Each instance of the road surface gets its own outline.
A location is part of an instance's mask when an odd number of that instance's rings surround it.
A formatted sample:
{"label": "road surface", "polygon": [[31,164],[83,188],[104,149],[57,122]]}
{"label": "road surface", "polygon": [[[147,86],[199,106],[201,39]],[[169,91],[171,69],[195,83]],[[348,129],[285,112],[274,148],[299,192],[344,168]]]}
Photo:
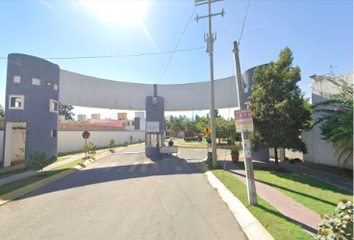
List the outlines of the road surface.
{"label": "road surface", "polygon": [[118,151],[98,160],[84,169],[78,172],[33,192],[17,200],[0,207],[0,239],[52,239],[179,239],[245,239],[244,235],[235,219],[216,191],[209,184],[204,174],[200,171],[198,162],[206,156],[206,149],[193,149],[179,148],[178,158],[167,156],[160,160],[152,160],[145,157],[143,144]]}

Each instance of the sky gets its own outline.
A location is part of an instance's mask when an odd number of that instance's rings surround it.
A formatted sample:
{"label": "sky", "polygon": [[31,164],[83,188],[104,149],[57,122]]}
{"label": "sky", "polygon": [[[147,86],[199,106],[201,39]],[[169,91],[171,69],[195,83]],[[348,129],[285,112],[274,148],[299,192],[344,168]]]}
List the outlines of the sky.
{"label": "sky", "polygon": [[[5,97],[7,66],[7,55],[11,53],[21,53],[43,58],[60,58],[110,56],[114,55],[119,57],[102,58],[48,59],[62,69],[100,78],[128,82],[151,84],[177,84],[210,81],[209,56],[205,51],[204,34],[208,32],[208,19],[195,20],[196,14],[202,16],[207,14],[207,5],[195,6],[194,0],[132,0],[128,1],[118,0],[101,1],[95,0],[68,1],[64,0],[16,0],[12,1],[0,0],[0,105],[5,106]],[[287,46],[293,51],[294,60],[293,64],[301,67],[301,80],[298,84],[307,97],[311,97],[310,79],[309,75],[314,74],[323,75],[329,72],[331,65],[335,67],[335,74],[340,75],[353,71],[353,1],[349,0],[261,0],[250,0],[247,15],[245,13],[249,0],[225,0],[212,4],[212,13],[219,13],[223,7],[225,12],[224,17],[216,16],[212,18],[212,30],[218,34],[214,47],[214,79],[233,76],[235,72],[233,58],[233,41],[239,41],[242,27],[244,22],[244,29],[239,48],[241,72],[258,65],[277,60],[280,51]],[[128,112],[128,119],[134,119],[134,111],[129,111],[75,107],[75,114],[86,114],[89,119],[91,113],[101,113],[101,118],[116,118],[118,112]],[[173,115],[202,116],[209,111],[195,111],[193,112],[165,112],[165,116]],[[232,117],[233,109],[221,109],[220,113],[224,118]]]}

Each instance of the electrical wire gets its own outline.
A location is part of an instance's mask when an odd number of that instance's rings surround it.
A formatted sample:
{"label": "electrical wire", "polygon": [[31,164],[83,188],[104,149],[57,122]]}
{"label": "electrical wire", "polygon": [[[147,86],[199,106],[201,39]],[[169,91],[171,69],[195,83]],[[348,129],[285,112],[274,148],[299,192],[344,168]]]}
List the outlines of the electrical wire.
{"label": "electrical wire", "polygon": [[190,17],[184,29],[180,38],[177,43],[173,52],[164,70],[158,82],[157,81],[157,85],[161,80],[165,73],[170,63],[172,58],[173,58],[174,54],[173,54],[178,46],[187,28],[188,27],[191,20],[197,8],[198,7],[195,7],[193,12]]}
{"label": "electrical wire", "polygon": [[239,39],[238,44],[239,47],[240,43],[243,33],[245,24],[245,23],[247,16],[249,6],[250,2],[250,0],[248,0],[248,2],[245,14],[243,21],[243,23]]}
{"label": "electrical wire", "polygon": [[[169,52],[170,50],[172,45],[182,24],[184,18],[189,8],[188,6],[182,17],[178,27],[176,31],[168,48]],[[164,64],[163,64],[160,69],[156,77],[157,79],[160,74],[163,68]],[[167,55],[166,55],[163,61],[165,63],[167,59]]]}
{"label": "electrical wire", "polygon": [[[115,55],[97,56],[87,56],[69,57],[47,57],[41,59],[44,59],[48,60],[55,59],[64,60],[83,59],[102,58],[113,58],[132,57],[147,56],[152,55],[165,54],[178,52],[191,51],[198,50],[204,48],[205,48],[205,46],[202,46],[198,47],[185,49],[181,49],[177,50],[176,49],[172,51],[159,52],[143,53],[137,54],[119,55]],[[7,59],[7,57],[0,57],[0,59]]]}

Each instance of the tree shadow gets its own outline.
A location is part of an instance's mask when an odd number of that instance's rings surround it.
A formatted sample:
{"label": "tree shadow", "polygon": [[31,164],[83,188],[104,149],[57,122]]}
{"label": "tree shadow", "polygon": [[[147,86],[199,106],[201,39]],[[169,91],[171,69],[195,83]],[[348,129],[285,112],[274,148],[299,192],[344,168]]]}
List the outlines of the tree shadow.
{"label": "tree shadow", "polygon": [[[186,159],[167,155],[160,159],[150,159],[151,163],[145,163],[122,165],[111,167],[98,167],[86,169],[85,168],[75,173],[58,180],[21,197],[15,200],[19,200],[59,191],[91,185],[105,183],[109,182],[143,178],[153,176],[158,176],[198,174],[203,174],[199,162],[187,162]],[[28,180],[22,182],[34,182],[56,174],[61,172],[64,170],[55,170],[50,172],[44,172],[42,176],[37,175],[31,176]]]}
{"label": "tree shadow", "polygon": [[[265,182],[255,178],[255,181],[258,182],[268,185],[272,187],[280,188],[280,189],[297,194],[305,197],[313,199],[317,201],[324,202],[322,203],[328,204],[332,206],[336,207],[337,205],[329,201],[324,200],[324,199],[313,196],[297,191],[290,189],[276,184],[268,183],[270,182]],[[291,178],[285,174],[283,174],[280,176],[276,173],[273,173],[279,177],[282,177],[286,178],[291,180]],[[232,173],[246,178],[246,175],[238,172],[232,172]],[[235,165],[234,166],[236,167],[233,168],[228,169],[230,170],[241,170],[243,169],[239,168]],[[303,183],[311,185],[307,182],[301,182]],[[264,170],[262,171],[266,171],[268,170]],[[313,186],[316,187],[318,186]],[[345,191],[344,189],[343,191]]]}
{"label": "tree shadow", "polygon": [[252,206],[253,208],[257,208],[261,209],[266,212],[269,213],[273,214],[273,215],[281,218],[289,222],[294,222],[294,223],[299,225],[305,230],[311,234],[317,235],[317,229],[314,228],[289,217],[285,216],[282,214],[273,210],[268,208],[261,205],[255,205],[257,206]]}

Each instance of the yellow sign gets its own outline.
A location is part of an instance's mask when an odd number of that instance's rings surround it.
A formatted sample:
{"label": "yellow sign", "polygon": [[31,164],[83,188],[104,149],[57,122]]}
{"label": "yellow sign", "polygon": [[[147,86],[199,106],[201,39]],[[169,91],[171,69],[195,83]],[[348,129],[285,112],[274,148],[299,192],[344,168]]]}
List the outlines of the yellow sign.
{"label": "yellow sign", "polygon": [[207,135],[209,135],[211,132],[211,128],[208,126],[206,126],[203,130],[203,132]]}

